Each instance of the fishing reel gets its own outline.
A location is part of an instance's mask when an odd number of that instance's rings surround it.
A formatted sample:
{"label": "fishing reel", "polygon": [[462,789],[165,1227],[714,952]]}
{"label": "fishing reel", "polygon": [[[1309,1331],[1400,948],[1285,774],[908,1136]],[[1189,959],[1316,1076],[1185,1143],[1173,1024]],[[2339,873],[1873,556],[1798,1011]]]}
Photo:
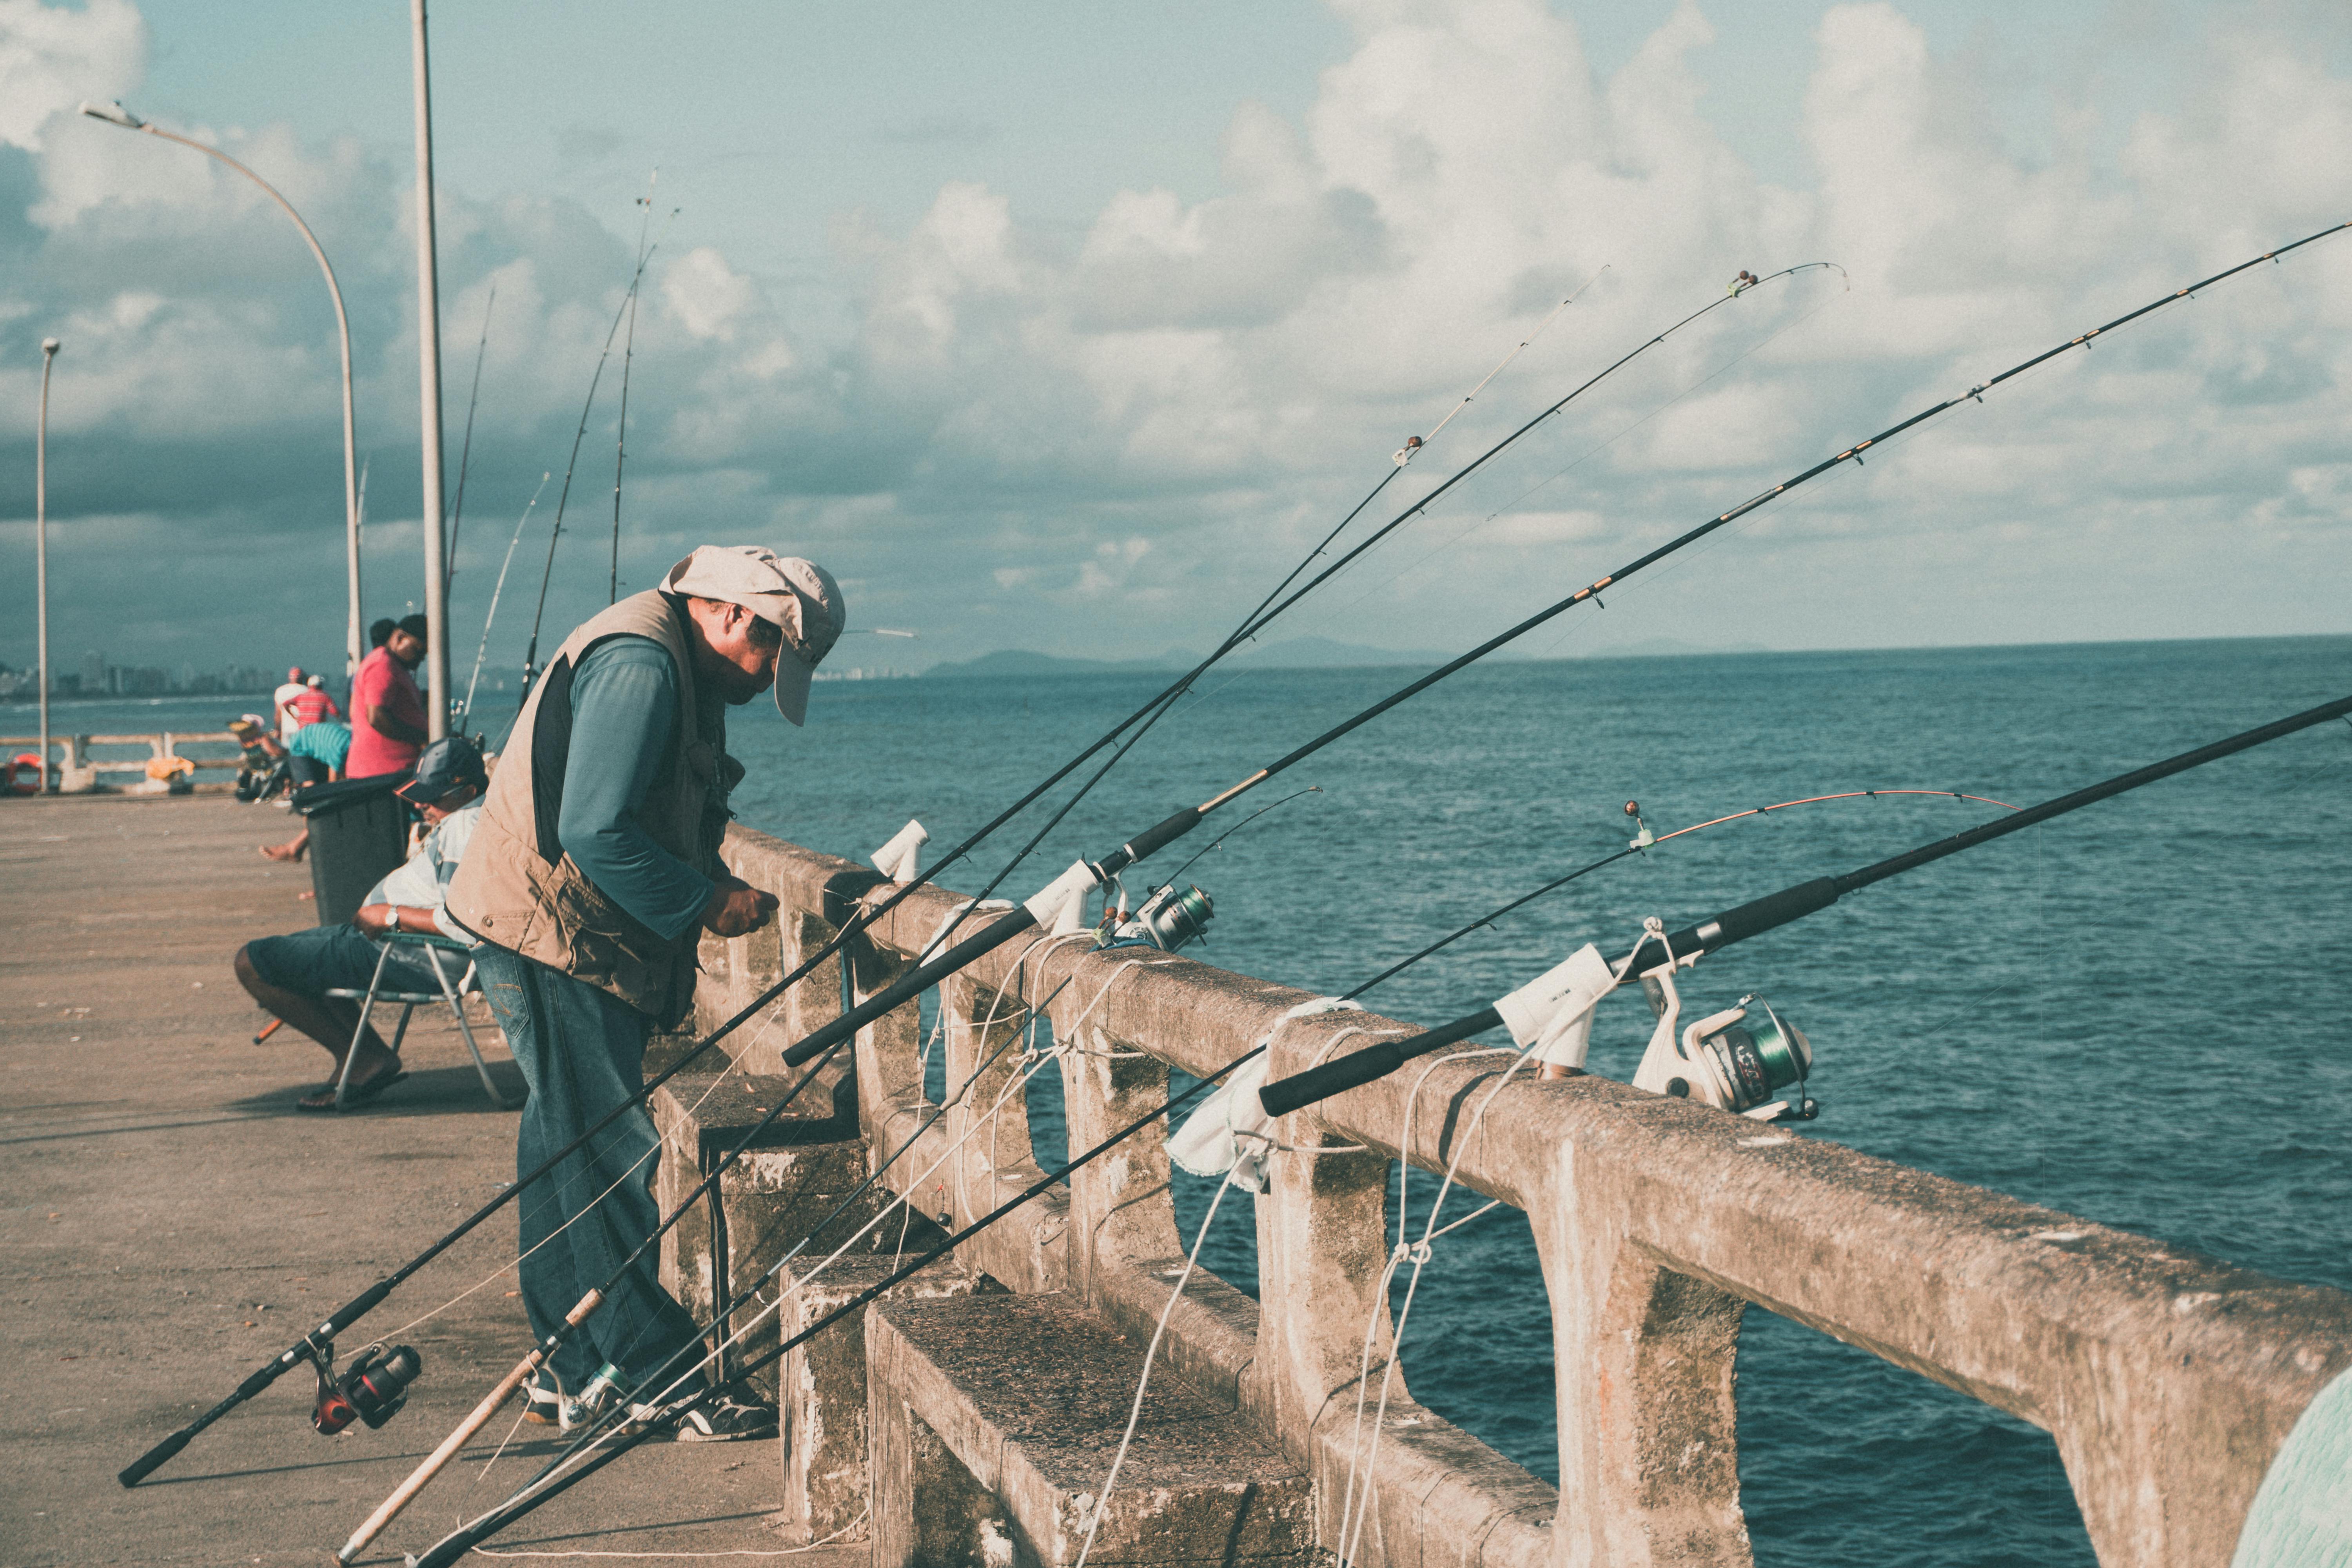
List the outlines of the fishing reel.
{"label": "fishing reel", "polygon": [[1127,910],[1125,889],[1121,887],[1116,902],[1107,905],[1098,926],[1098,949],[1145,944],[1171,953],[1191,942],[1205,940],[1206,927],[1213,913],[1213,900],[1196,885],[1179,888],[1172,883],[1158,887],[1130,916]]}
{"label": "fishing reel", "polygon": [[319,1394],[312,1416],[313,1428],[321,1436],[337,1436],[357,1419],[372,1429],[380,1428],[404,1406],[410,1385],[422,1373],[421,1355],[408,1345],[385,1348],[379,1343],[362,1353],[340,1377],[333,1373],[331,1346],[323,1355],[312,1357],[319,1373]]}
{"label": "fishing reel", "polygon": [[[1738,1004],[1680,1026],[1682,1005],[1669,964],[1643,975],[1641,983],[1658,1021],[1633,1082],[1635,1088],[1670,1097],[1689,1099],[1755,1120],[1811,1120],[1819,1114],[1819,1104],[1805,1092],[1813,1055],[1808,1038],[1756,994],[1742,997]],[[1794,1101],[1772,1098],[1791,1084],[1797,1089]]]}

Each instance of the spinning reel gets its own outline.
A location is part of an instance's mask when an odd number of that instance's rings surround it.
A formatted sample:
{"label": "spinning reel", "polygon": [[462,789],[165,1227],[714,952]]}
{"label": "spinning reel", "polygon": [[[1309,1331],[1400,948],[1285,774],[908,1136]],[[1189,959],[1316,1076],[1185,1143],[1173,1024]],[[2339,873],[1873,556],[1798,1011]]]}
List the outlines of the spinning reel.
{"label": "spinning reel", "polygon": [[[1811,1120],[1819,1113],[1819,1104],[1804,1092],[1813,1056],[1806,1036],[1755,994],[1685,1026],[1674,971],[1694,964],[1705,951],[1695,947],[1637,976],[1657,1020],[1632,1086],[1662,1096],[1686,1099],[1757,1120]],[[1554,969],[1496,1002],[1494,1012],[1549,1076],[1583,1069],[1595,1009],[1620,984],[1617,973],[1590,942]],[[1644,948],[1664,941],[1664,925],[1654,918],[1645,922]],[[1772,1098],[1792,1084],[1797,1091],[1793,1101]]]}
{"label": "spinning reel", "polygon": [[1157,887],[1131,914],[1128,911],[1126,889],[1120,885],[1116,900],[1108,900],[1096,927],[1098,949],[1143,945],[1171,952],[1191,942],[1204,940],[1207,924],[1213,915],[1213,900],[1196,885],[1179,888],[1172,883]]}
{"label": "spinning reel", "polygon": [[[1819,1104],[1806,1093],[1805,1083],[1813,1059],[1809,1039],[1754,993],[1728,1008],[1706,1016],[1677,1031],[1683,1007],[1668,964],[1642,976],[1642,985],[1658,1021],[1633,1082],[1635,1088],[1675,1098],[1686,1098],[1756,1120],[1811,1120],[1819,1114]],[[1794,1084],[1798,1097],[1792,1101],[1772,1098],[1779,1090]]]}
{"label": "spinning reel", "polygon": [[313,1427],[320,1436],[334,1436],[345,1430],[356,1418],[371,1429],[380,1428],[404,1406],[410,1385],[422,1373],[421,1355],[404,1344],[388,1349],[378,1343],[361,1354],[339,1378],[332,1371],[332,1346],[311,1356],[319,1375],[318,1399],[312,1415]]}

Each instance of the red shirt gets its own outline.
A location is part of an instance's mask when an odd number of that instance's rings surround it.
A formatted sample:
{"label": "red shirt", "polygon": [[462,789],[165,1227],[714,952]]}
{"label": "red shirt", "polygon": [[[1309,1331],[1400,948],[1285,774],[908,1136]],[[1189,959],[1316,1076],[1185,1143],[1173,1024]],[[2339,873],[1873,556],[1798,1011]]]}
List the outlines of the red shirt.
{"label": "red shirt", "polygon": [[408,668],[379,647],[362,661],[352,682],[352,742],[344,771],[347,778],[359,778],[402,772],[412,768],[423,748],[419,742],[394,739],[376,731],[369,721],[372,709],[380,707],[421,732],[427,727],[425,705]]}
{"label": "red shirt", "polygon": [[323,690],[314,688],[307,689],[302,695],[289,700],[285,705],[286,710],[297,718],[300,727],[341,716],[334,700]]}

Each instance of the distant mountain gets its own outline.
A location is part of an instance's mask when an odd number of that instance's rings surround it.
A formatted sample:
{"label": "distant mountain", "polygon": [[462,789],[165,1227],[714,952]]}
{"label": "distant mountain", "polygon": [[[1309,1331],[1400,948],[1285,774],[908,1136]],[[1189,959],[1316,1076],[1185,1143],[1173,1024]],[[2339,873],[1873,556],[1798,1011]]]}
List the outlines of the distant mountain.
{"label": "distant mountain", "polygon": [[1160,657],[1124,660],[1104,660],[1064,658],[1028,650],[1008,649],[992,652],[971,660],[935,664],[923,672],[925,679],[972,677],[1018,677],[1181,671],[1198,660],[1175,648]]}
{"label": "distant mountain", "polygon": [[1631,641],[1618,645],[1593,647],[1575,657],[1596,659],[1726,655],[1762,654],[1773,651],[1760,643],[1704,646],[1672,637],[1652,637]]}
{"label": "distant mountain", "polygon": [[1395,650],[1342,642],[1318,636],[1307,636],[1238,650],[1232,658],[1262,668],[1311,668],[1374,667],[1402,665],[1427,667],[1443,662],[1452,655],[1427,649]]}
{"label": "distant mountain", "polygon": [[[925,678],[1003,677],[1029,678],[1055,675],[1174,673],[1192,668],[1202,656],[1184,648],[1171,647],[1158,656],[1119,660],[1073,658],[1019,649],[998,650],[971,660],[938,664],[924,671]],[[1401,666],[1428,668],[1455,656],[1435,649],[1387,649],[1309,636],[1242,648],[1229,657],[1233,663],[1251,668],[1297,669]],[[1654,637],[1568,657],[1621,658],[1765,653],[1769,650],[1757,644],[1708,647],[1669,637]],[[1497,658],[1513,658],[1512,651],[1502,650]]]}
{"label": "distant mountain", "polygon": [[[1181,672],[1197,664],[1202,656],[1189,649],[1171,647],[1154,657],[1118,660],[1075,658],[1020,649],[999,650],[971,660],[934,665],[925,671],[926,678],[1025,677],[1058,675]],[[1450,657],[1435,651],[1383,649],[1313,636],[1243,647],[1230,657],[1234,662],[1259,668],[1326,668],[1403,665],[1432,666]]]}

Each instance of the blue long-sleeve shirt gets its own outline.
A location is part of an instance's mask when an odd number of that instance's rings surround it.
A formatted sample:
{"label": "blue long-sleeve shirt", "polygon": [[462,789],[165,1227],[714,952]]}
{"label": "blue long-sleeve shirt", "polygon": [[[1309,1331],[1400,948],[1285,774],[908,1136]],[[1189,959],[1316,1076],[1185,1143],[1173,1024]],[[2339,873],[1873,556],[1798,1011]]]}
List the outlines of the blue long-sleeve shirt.
{"label": "blue long-sleeve shirt", "polygon": [[646,796],[677,734],[678,677],[667,651],[651,639],[624,635],[595,645],[578,663],[571,692],[573,717],[557,831],[563,847],[596,888],[638,921],[664,938],[677,938],[698,920],[714,891],[714,882],[656,844],[638,819]]}

